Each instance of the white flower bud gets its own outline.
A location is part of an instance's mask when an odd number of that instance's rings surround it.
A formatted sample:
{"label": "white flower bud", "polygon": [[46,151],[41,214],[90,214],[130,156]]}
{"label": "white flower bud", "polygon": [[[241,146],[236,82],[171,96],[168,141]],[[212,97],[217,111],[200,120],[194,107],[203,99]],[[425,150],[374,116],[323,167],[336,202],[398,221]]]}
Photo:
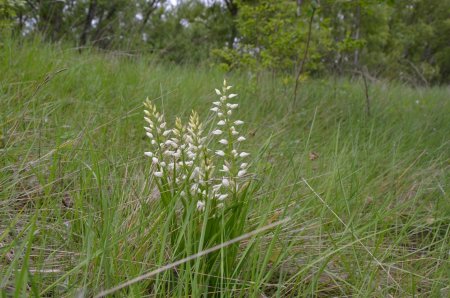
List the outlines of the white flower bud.
{"label": "white flower bud", "polygon": [[217,107],[212,107],[214,108],[209,109],[214,112],[218,112],[219,108]]}
{"label": "white flower bud", "polygon": [[159,160],[157,159],[159,158],[153,157],[152,159],[152,163],[155,164],[157,164]]}
{"label": "white flower bud", "polygon": [[212,103],[214,104],[212,105],[221,106],[221,102],[217,101],[216,101]]}
{"label": "white flower bud", "polygon": [[217,135],[223,134],[222,133],[222,131],[220,130],[216,130],[212,131],[212,134]]}
{"label": "white flower bud", "polygon": [[164,122],[160,124],[160,128],[164,129],[166,125],[166,122]]}
{"label": "white flower bud", "polygon": [[237,120],[233,123],[236,125],[240,125],[244,124],[244,122],[240,120]]}
{"label": "white flower bud", "polygon": [[171,130],[167,130],[163,132],[163,136],[166,137],[171,133]]}
{"label": "white flower bud", "polygon": [[158,177],[162,177],[163,176],[163,172],[161,171],[156,171],[155,173],[154,171],[154,176]]}
{"label": "white flower bud", "polygon": [[151,152],[144,152],[144,155],[149,157],[153,157],[153,153]]}
{"label": "white flower bud", "polygon": [[242,163],[240,166],[241,169],[243,169],[247,168],[248,164],[249,163]]}
{"label": "white flower bud", "polygon": [[239,171],[237,176],[240,177],[244,176],[246,174],[246,170],[241,170]]}
{"label": "white flower bud", "polygon": [[226,124],[227,123],[223,120],[220,120],[217,124],[217,125],[222,126]]}
{"label": "white flower bud", "polygon": [[153,139],[154,138],[153,134],[152,134],[149,132],[146,133],[146,134],[149,138]]}
{"label": "white flower bud", "polygon": [[244,152],[242,152],[238,155],[241,157],[246,157],[250,155],[251,154]]}
{"label": "white flower bud", "polygon": [[224,156],[225,155],[224,151],[220,150],[217,150],[215,153],[220,156]]}
{"label": "white flower bud", "polygon": [[228,196],[228,194],[223,194],[219,195],[217,199],[220,201],[221,201],[225,200]]}
{"label": "white flower bud", "polygon": [[178,148],[178,144],[171,140],[167,140],[165,143],[166,146],[172,146],[174,148]]}
{"label": "white flower bud", "polygon": [[246,140],[246,138],[242,136],[241,136],[236,139],[238,140],[236,141],[241,142]]}
{"label": "white flower bud", "polygon": [[237,94],[231,94],[227,96],[229,97],[227,98],[231,98],[230,99],[237,96]]}
{"label": "white flower bud", "polygon": [[199,167],[196,167],[192,172],[190,178],[190,180],[192,180],[199,176],[200,171]]}
{"label": "white flower bud", "polygon": [[229,142],[225,139],[222,139],[218,142],[224,145],[227,145],[228,143]]}
{"label": "white flower bud", "polygon": [[216,114],[219,116],[220,117],[224,116],[223,115],[223,113],[220,112]]}
{"label": "white flower bud", "polygon": [[217,95],[221,95],[221,92],[217,89],[215,89],[215,91]]}
{"label": "white flower bud", "polygon": [[205,202],[203,201],[198,201],[197,204],[197,210],[201,212],[205,210]]}
{"label": "white flower bud", "polygon": [[229,180],[227,178],[223,178],[222,180],[222,184],[224,187],[228,187],[230,184]]}

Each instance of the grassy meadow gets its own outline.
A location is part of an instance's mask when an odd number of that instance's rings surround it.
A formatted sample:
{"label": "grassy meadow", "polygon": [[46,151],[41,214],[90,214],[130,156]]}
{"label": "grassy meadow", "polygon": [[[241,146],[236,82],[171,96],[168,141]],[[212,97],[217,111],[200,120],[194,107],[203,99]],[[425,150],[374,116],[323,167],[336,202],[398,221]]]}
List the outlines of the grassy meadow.
{"label": "grassy meadow", "polygon": [[[364,83],[357,79],[311,79],[301,83],[296,106],[292,105],[293,84],[285,85],[281,79],[262,75],[256,80],[247,73],[225,73],[208,66],[179,66],[160,63],[148,57],[84,50],[35,42],[4,41],[0,54],[0,297],[90,297],[200,251],[174,248],[172,234],[182,238],[186,229],[195,228],[196,224],[186,223],[174,229],[155,192],[150,159],[143,154],[151,146],[144,129],[143,101],[148,97],[166,116],[168,123],[174,123],[176,115],[185,119],[194,108],[203,120],[212,121],[211,104],[217,97],[214,91],[226,77],[240,105],[236,116],[244,121],[245,151],[250,153],[251,190],[246,197],[249,212],[239,221],[245,234],[283,219],[282,224],[245,238],[239,242],[233,270],[218,269],[203,256],[116,290],[110,297],[206,297],[446,297],[450,292],[450,203],[449,199],[450,117],[450,87],[415,88],[381,81],[369,83],[371,116],[367,115]],[[222,247],[218,256],[226,255],[228,247]]]}

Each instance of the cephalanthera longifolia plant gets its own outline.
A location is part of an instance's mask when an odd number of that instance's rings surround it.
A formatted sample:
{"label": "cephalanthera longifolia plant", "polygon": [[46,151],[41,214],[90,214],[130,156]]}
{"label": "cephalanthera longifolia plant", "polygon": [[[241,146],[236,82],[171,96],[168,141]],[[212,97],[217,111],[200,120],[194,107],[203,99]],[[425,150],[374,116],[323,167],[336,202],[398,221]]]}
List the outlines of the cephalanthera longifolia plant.
{"label": "cephalanthera longifolia plant", "polygon": [[[249,153],[241,150],[241,145],[245,138],[239,131],[244,122],[233,118],[233,113],[239,104],[230,102],[237,94],[228,93],[232,87],[224,81],[222,90],[214,89],[219,99],[213,102],[211,110],[215,115],[214,121],[207,127],[201,122],[197,113],[193,111],[186,125],[177,117],[174,128],[168,128],[164,114],[159,113],[155,105],[149,99],[144,103],[145,109],[146,133],[150,140],[152,150],[145,153],[152,161],[152,180],[160,192],[160,200],[167,218],[170,248],[174,258],[184,257],[239,236],[243,233],[248,211],[248,192],[250,181],[247,173],[249,164],[245,161]],[[189,284],[186,288],[187,294],[199,294],[203,291],[209,291],[213,288],[222,287],[224,281],[236,274],[237,246],[230,246],[199,260],[185,265],[183,269],[190,273]],[[176,275],[165,278],[177,283]]]}

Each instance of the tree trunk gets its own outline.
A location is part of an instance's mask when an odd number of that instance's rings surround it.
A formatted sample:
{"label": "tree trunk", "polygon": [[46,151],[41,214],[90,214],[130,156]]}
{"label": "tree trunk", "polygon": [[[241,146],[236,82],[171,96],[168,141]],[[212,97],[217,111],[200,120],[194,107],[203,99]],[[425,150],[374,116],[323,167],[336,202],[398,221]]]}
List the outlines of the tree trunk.
{"label": "tree trunk", "polygon": [[82,47],[86,45],[87,41],[87,36],[90,29],[93,18],[94,18],[97,5],[97,1],[95,0],[90,0],[88,10],[88,12],[85,19],[83,30],[80,36],[80,40],[79,45]]}
{"label": "tree trunk", "polygon": [[[360,5],[357,5],[356,8],[355,19],[356,17],[355,24],[355,31],[354,40],[358,41],[360,37],[360,32],[361,14],[361,9]],[[359,50],[357,47],[354,52],[354,64],[356,67],[359,63]]]}
{"label": "tree trunk", "polygon": [[64,5],[62,2],[58,1],[44,0],[39,1],[38,12],[39,17],[38,22],[38,29],[43,33],[45,37],[52,41],[54,41],[58,39],[62,24],[63,9]]}
{"label": "tree trunk", "polygon": [[232,18],[232,22],[230,26],[230,35],[228,41],[228,46],[231,50],[233,48],[235,40],[237,36],[238,32],[237,30],[235,21],[239,10],[238,5],[232,0],[225,0],[225,3],[228,10]]}
{"label": "tree trunk", "polygon": [[297,0],[297,10],[296,14],[298,18],[299,17],[301,16],[301,10],[302,0]]}
{"label": "tree trunk", "polygon": [[300,75],[302,74],[307,57],[311,39],[312,27],[312,25],[316,9],[314,6],[313,8],[309,22],[308,29],[308,34],[305,49],[305,51],[302,59],[297,67],[297,72],[295,78],[295,83],[293,99],[293,107],[295,107],[296,100],[297,98],[297,94],[299,82]]}
{"label": "tree trunk", "polygon": [[158,0],[153,0],[148,4],[148,8],[144,16],[142,23],[140,27],[139,32],[142,33],[143,29],[144,29],[146,24],[147,24],[152,13],[156,10],[157,6],[156,7],[157,1]]}
{"label": "tree trunk", "polygon": [[110,45],[110,41],[108,41],[104,38],[105,32],[106,34],[109,30],[110,35],[113,35],[114,31],[114,30],[111,25],[114,21],[115,16],[118,9],[117,4],[114,4],[108,11],[105,18],[100,20],[98,23],[98,25],[94,35],[94,40],[93,42],[101,48],[106,48]]}

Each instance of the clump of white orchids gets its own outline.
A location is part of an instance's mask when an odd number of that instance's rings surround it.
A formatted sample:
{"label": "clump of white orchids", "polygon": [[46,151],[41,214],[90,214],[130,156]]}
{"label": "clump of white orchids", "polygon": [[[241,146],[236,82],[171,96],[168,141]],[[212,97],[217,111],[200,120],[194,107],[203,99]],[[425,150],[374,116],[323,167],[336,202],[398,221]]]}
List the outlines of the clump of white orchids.
{"label": "clump of white orchids", "polygon": [[208,130],[200,120],[197,113],[193,111],[190,116],[187,125],[183,124],[181,119],[177,117],[174,128],[168,128],[164,114],[159,113],[153,103],[147,99],[145,103],[145,120],[147,124],[145,129],[151,143],[151,150],[145,153],[152,161],[152,175],[161,195],[162,202],[169,205],[170,198],[180,198],[184,208],[194,205],[199,212],[207,210],[212,211],[221,209],[238,196],[240,192],[244,192],[248,185],[247,180],[248,163],[244,159],[250,154],[239,149],[241,144],[246,139],[239,131],[244,122],[240,120],[234,120],[232,116],[238,104],[229,101],[238,95],[229,92],[232,86],[228,86],[224,79],[222,90],[214,89],[219,99],[213,102],[211,110],[215,115],[214,121]]}

